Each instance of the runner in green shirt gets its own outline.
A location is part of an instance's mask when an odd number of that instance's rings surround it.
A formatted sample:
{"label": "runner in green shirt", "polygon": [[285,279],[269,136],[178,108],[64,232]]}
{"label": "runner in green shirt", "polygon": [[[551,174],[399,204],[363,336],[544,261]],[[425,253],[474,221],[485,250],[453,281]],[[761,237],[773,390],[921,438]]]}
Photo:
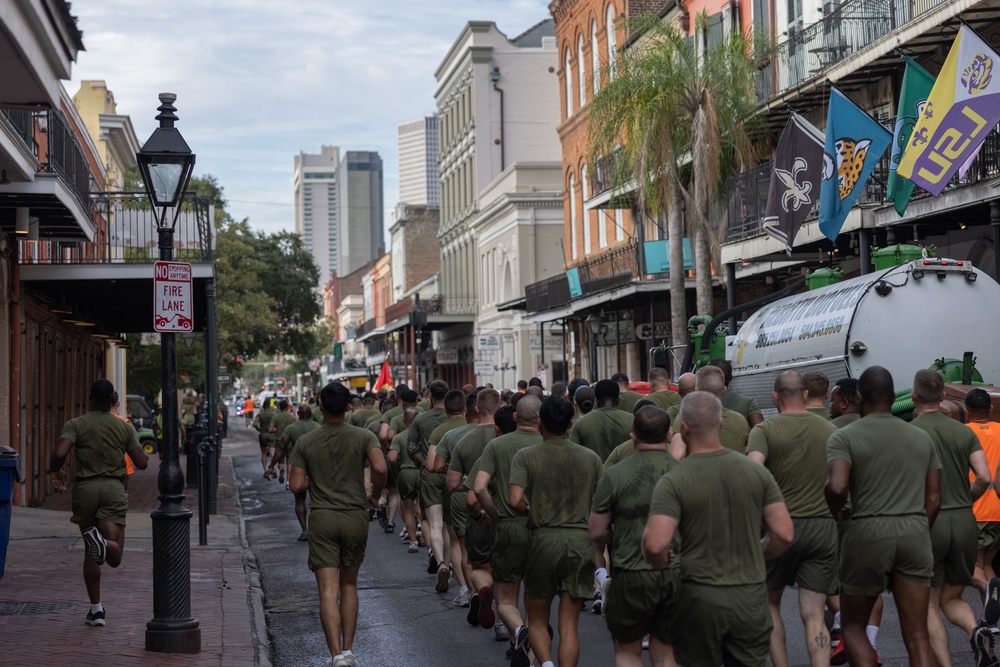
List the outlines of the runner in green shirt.
{"label": "runner in green shirt", "polygon": [[[275,445],[275,454],[283,435],[285,428],[296,420],[296,417],[291,410],[289,403],[285,398],[278,402],[278,411],[273,415],[272,423],[274,432],[273,434]],[[285,458],[280,458],[278,465],[278,478],[279,484],[286,483],[285,478]],[[272,463],[275,457],[272,454]],[[272,468],[271,473],[275,472]]]}
{"label": "runner in green shirt", "polygon": [[272,399],[267,397],[264,401],[262,408],[255,418],[252,425],[259,433],[259,444],[261,451],[261,460],[264,471],[264,475],[266,479],[270,479],[267,468],[269,459],[273,455],[273,451],[276,441],[273,435],[272,423],[275,411],[271,409],[272,403]]}
{"label": "runner in green shirt", "polygon": [[828,473],[825,493],[831,512],[837,517],[850,495],[852,518],[843,535],[840,571],[842,638],[851,664],[870,664],[872,657],[866,635],[866,626],[875,601],[886,588],[890,588],[896,603],[911,665],[935,665],[928,641],[927,613],[934,560],[929,532],[940,508],[941,465],[928,433],[891,415],[891,409],[895,396],[891,374],[879,365],[865,369],[858,381],[861,419],[833,433],[827,444]]}
{"label": "runner in green shirt", "polygon": [[836,382],[830,396],[830,419],[837,428],[841,428],[861,418],[858,407],[857,380],[853,378],[842,378]]}
{"label": "runner in green shirt", "polygon": [[[297,410],[297,420],[285,427],[278,441],[278,445],[272,457],[268,471],[273,473],[276,465],[284,465],[299,438],[307,433],[320,428],[320,424],[313,420],[312,410],[308,404],[301,404]],[[295,513],[301,529],[298,541],[304,541],[308,540],[307,525],[307,493],[294,493]]]}
{"label": "runner in green shirt", "polygon": [[349,423],[358,427],[364,427],[372,419],[381,419],[381,414],[376,405],[376,395],[368,391],[364,396],[362,400],[362,409],[353,411],[349,418]]}
{"label": "runner in green shirt", "polygon": [[[739,413],[723,407],[722,412],[723,420],[719,436],[723,446],[742,455],[746,453],[746,446],[749,433],[749,425],[746,419]],[[707,391],[721,400],[726,392],[723,371],[716,366],[705,366],[696,372],[696,388],[700,391]],[[671,454],[680,461],[686,454],[685,444],[682,436],[675,428],[671,446]]]}
{"label": "runner in green shirt", "polygon": [[[672,539],[679,533],[681,544],[681,585],[675,599],[673,634],[675,652],[678,662],[685,665],[721,665],[725,661],[748,666],[763,667],[767,659],[772,623],[767,604],[765,561],[781,554],[794,538],[793,524],[773,476],[763,467],[724,447],[718,438],[723,416],[721,402],[712,394],[696,390],[683,399],[678,425],[689,452],[684,462],[659,480],[654,490],[643,540],[645,558],[655,569],[665,569],[673,562]],[[768,531],[760,540],[762,522]]]}
{"label": "runner in green shirt", "polygon": [[620,390],[618,408],[630,413],[634,412],[636,403],[643,398],[643,395],[630,389],[630,382],[628,376],[624,373],[616,373],[609,378],[618,385]]}
{"label": "runner in green shirt", "polygon": [[[308,524],[309,566],[316,577],[325,636],[335,665],[343,660],[342,650],[352,651],[358,610],[357,576],[364,557],[368,534],[368,509],[377,506],[386,476],[386,464],[377,439],[372,433],[345,423],[345,415],[350,398],[350,391],[340,383],[331,383],[321,390],[320,399],[325,421],[322,427],[299,437],[289,460],[291,490],[296,493],[310,492],[310,519]],[[365,464],[371,467],[372,488],[365,488]]]}
{"label": "runner in green shirt", "polygon": [[568,441],[585,446],[598,454],[603,462],[617,445],[628,439],[632,424],[632,418],[629,413],[620,410],[618,402],[620,389],[616,383],[610,380],[602,380],[593,385],[597,408],[575,421]]}
{"label": "runner in green shirt", "polygon": [[658,366],[649,371],[649,385],[651,393],[646,396],[646,399],[651,401],[659,407],[666,409],[672,405],[676,405],[681,402],[681,398],[678,393],[670,390],[669,386],[670,376],[667,370]]}
{"label": "runner in green shirt", "polygon": [[603,560],[605,546],[613,543],[614,577],[607,580],[604,601],[607,623],[615,642],[615,655],[632,657],[632,661],[641,660],[643,636],[650,635],[650,659],[654,665],[673,661],[671,625],[673,621],[673,601],[679,582],[679,561],[675,559],[671,569],[656,572],[642,557],[642,539],[654,487],[658,480],[679,464],[667,452],[671,420],[662,409],[650,406],[640,408],[634,415],[632,435],[636,453],[605,474],[598,483],[593,500],[589,522],[589,532],[598,558]]}
{"label": "runner in green shirt", "polygon": [[829,388],[830,384],[828,377],[823,373],[819,371],[811,371],[804,374],[802,378],[807,393],[806,402],[806,410],[826,419],[831,419],[831,414],[825,403],[830,396]]}
{"label": "runner in green shirt", "polygon": [[408,430],[418,413],[415,408],[408,408],[402,414],[403,428],[392,440],[388,457],[389,465],[396,469],[397,485],[401,501],[403,520],[407,533],[406,537],[409,543],[408,548],[408,553],[418,553],[417,520],[415,501],[417,497],[419,488],[419,472],[415,464],[406,453]]}
{"label": "runner in green shirt", "polygon": [[758,424],[764,421],[764,417],[757,401],[753,398],[730,389],[733,376],[732,363],[722,358],[711,359],[708,365],[716,367],[723,371],[725,380],[726,391],[721,400],[723,407],[739,413],[746,419],[751,429]]}

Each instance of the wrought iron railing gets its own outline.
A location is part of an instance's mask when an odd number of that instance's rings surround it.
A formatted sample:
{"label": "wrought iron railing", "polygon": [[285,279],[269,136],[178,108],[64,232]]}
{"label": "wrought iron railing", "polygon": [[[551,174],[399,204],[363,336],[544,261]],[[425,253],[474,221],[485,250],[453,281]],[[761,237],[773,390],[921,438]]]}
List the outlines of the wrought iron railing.
{"label": "wrought iron railing", "polygon": [[51,110],[46,113],[47,152],[39,168],[39,173],[55,173],[65,182],[84,208],[89,208],[91,185],[91,168],[78,138],[71,128],[62,111]]}
{"label": "wrought iron railing", "polygon": [[33,133],[34,125],[32,112],[14,109],[2,108],[0,112],[14,129],[19,137],[31,153],[37,157],[38,149],[35,143]]}
{"label": "wrought iron railing", "polygon": [[581,287],[583,294],[591,294],[629,283],[639,276],[639,263],[638,259],[639,247],[637,242],[633,240],[623,245],[604,252],[588,259],[578,265]]}
{"label": "wrought iron railing", "polygon": [[567,276],[564,272],[549,278],[525,286],[526,304],[526,312],[540,312],[563,307],[569,304],[571,300]]}
{"label": "wrought iron railing", "polygon": [[472,295],[443,295],[440,294],[414,301],[413,309],[429,314],[458,315],[473,315],[478,313],[478,299]]}
{"label": "wrought iron railing", "polygon": [[824,19],[808,26],[788,29],[788,38],[777,46],[776,52],[758,73],[757,84],[757,101],[762,103],[810,78],[818,75],[933,8],[949,0],[848,0],[838,5],[829,1],[823,4]]}

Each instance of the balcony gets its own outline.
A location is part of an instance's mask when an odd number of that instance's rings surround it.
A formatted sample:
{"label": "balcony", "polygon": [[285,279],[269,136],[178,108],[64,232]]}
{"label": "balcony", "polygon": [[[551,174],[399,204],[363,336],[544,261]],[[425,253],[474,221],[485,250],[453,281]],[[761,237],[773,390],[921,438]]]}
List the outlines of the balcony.
{"label": "balcony", "polygon": [[568,280],[565,272],[526,286],[525,290],[526,298],[526,310],[530,313],[552,310],[568,306],[571,300]]}
{"label": "balcony", "polygon": [[471,295],[443,295],[438,294],[425,299],[419,299],[414,302],[413,309],[430,315],[476,315],[478,311],[478,299]]}
{"label": "balcony", "polygon": [[626,244],[592,257],[578,264],[578,269],[582,292],[586,295],[611,289],[631,282],[639,276],[640,272],[638,257],[639,247],[637,241],[633,240]]}
{"label": "balcony", "polygon": [[803,28],[789,27],[788,38],[777,46],[777,52],[759,72],[756,89],[758,102],[764,104],[773,97],[811,78],[818,76],[834,65],[843,61],[916,18],[949,0],[848,0],[839,5],[829,2],[823,4],[824,19]]}

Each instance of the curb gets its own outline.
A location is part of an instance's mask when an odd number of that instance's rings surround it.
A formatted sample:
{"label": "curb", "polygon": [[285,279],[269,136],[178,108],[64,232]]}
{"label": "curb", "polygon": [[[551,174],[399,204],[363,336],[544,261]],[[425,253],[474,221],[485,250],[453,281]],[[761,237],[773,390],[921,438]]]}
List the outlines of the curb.
{"label": "curb", "polygon": [[249,581],[247,596],[247,603],[251,612],[252,622],[251,633],[253,638],[255,658],[254,664],[258,667],[272,667],[265,612],[263,606],[263,599],[264,595],[260,580],[259,568],[255,555],[248,545],[242,502],[241,486],[236,474],[232,456],[229,456],[230,462],[232,466],[236,501],[239,536],[243,554],[243,564],[245,573]]}

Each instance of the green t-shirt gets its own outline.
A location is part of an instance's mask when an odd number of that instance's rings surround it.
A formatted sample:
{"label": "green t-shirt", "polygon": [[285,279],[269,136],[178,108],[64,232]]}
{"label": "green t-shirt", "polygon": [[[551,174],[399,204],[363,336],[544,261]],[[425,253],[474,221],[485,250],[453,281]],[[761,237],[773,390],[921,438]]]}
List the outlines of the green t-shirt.
{"label": "green t-shirt", "polygon": [[432,402],[428,399],[423,399],[418,402],[417,407],[420,410],[424,411],[428,411],[432,410]]}
{"label": "green t-shirt", "polygon": [[365,487],[364,472],[370,450],[380,448],[378,439],[367,430],[344,424],[325,424],[320,428],[299,437],[288,464],[303,469],[309,480],[310,511],[325,509],[346,511],[367,509],[367,491]]}
{"label": "green t-shirt", "polygon": [[284,436],[288,436],[289,442],[287,449],[289,453],[292,451],[298,439],[305,434],[320,428],[321,425],[311,419],[298,419],[284,428]]}
{"label": "green t-shirt", "polygon": [[763,414],[756,400],[751,397],[732,390],[727,390],[721,401],[724,407],[739,413],[747,419],[754,414]]}
{"label": "green t-shirt", "polygon": [[913,420],[911,424],[926,431],[930,436],[935,448],[941,467],[941,510],[969,508],[973,505],[969,480],[970,468],[970,456],[977,451],[982,451],[980,440],[971,429],[955,420],[938,412],[922,414]]}
{"label": "green t-shirt", "polygon": [[617,408],[604,407],[595,409],[575,422],[571,433],[568,438],[570,442],[582,445],[598,454],[603,463],[617,445],[630,437],[633,420],[632,415]]}
{"label": "green t-shirt", "polygon": [[630,413],[634,412],[635,404],[643,398],[642,394],[629,390],[620,392],[618,407],[619,409]]}
{"label": "green t-shirt", "polygon": [[825,498],[824,488],[827,475],[826,446],[828,439],[837,429],[831,422],[808,412],[793,414],[780,414],[766,420],[750,431],[747,452],[756,451],[765,455],[765,465],[772,474],[780,489],[791,518],[831,517]]}
{"label": "green t-shirt", "polygon": [[272,422],[275,428],[275,437],[280,440],[286,428],[297,420],[296,415],[290,412],[279,412],[274,415]]}
{"label": "green t-shirt", "polygon": [[389,449],[397,451],[398,456],[397,460],[400,468],[416,468],[416,464],[411,460],[407,453],[407,440],[409,433],[407,429],[393,436]]}
{"label": "green t-shirt", "polygon": [[644,397],[656,404],[659,408],[666,409],[673,405],[679,405],[681,402],[681,398],[679,394],[671,390],[663,390],[661,391],[653,392]]}
{"label": "green t-shirt", "polygon": [[454,452],[460,440],[469,432],[477,426],[476,424],[470,424],[466,423],[449,430],[442,436],[437,444],[435,451],[437,456],[442,458],[446,463],[450,463]]}
{"label": "green t-shirt", "polygon": [[320,407],[317,403],[316,405],[312,406],[312,420],[318,424],[322,425],[324,422],[324,417]]}
{"label": "green t-shirt", "polygon": [[[723,408],[722,413],[723,421],[719,436],[723,446],[734,451],[741,454],[745,454],[750,429],[747,420],[739,413],[729,409]],[[679,423],[675,427],[675,432],[680,430]]]}
{"label": "green t-shirt", "polygon": [[765,566],[760,541],[764,506],[782,501],[781,492],[769,471],[740,454],[724,448],[714,452],[688,455],[681,465],[662,477],[654,489],[649,515],[667,515],[677,520],[681,543],[681,580],[704,585],[723,586],[763,584],[765,580]]}
{"label": "green t-shirt", "polygon": [[831,423],[839,429],[862,418],[859,413],[845,413],[835,418],[831,418]]}
{"label": "green t-shirt", "polygon": [[598,455],[586,447],[564,440],[548,440],[517,452],[512,460],[509,483],[524,488],[526,501],[529,507],[527,526],[530,530],[545,528],[577,529],[586,530],[594,491],[603,472],[602,461]]}
{"label": "green t-shirt", "polygon": [[260,411],[257,418],[259,426],[260,433],[265,434],[270,434],[269,428],[273,420],[277,413],[273,409],[267,408]]}
{"label": "green t-shirt", "polygon": [[630,439],[616,447],[604,462],[604,467],[605,471],[626,459],[632,456],[636,453],[634,442]]}
{"label": "green t-shirt", "polygon": [[635,454],[605,473],[597,485],[591,509],[594,513],[610,513],[613,524],[613,550],[614,568],[629,571],[654,569],[642,558],[642,538],[649,512],[653,490],[659,479],[680,464],[666,452],[656,451],[642,451]]}
{"label": "green t-shirt", "polygon": [[391,424],[393,418],[397,416],[401,416],[406,408],[402,404],[398,404],[397,406],[389,410],[382,414],[381,418],[380,423]]}
{"label": "green t-shirt", "polygon": [[827,461],[844,460],[851,464],[849,487],[853,517],[914,515],[924,513],[926,473],[942,468],[934,446],[927,432],[886,413],[881,412],[870,414],[835,432],[827,443]]}
{"label": "green t-shirt", "polygon": [[463,487],[468,491],[472,491],[474,488],[474,483],[480,469],[480,459],[477,459],[467,474],[463,483]]}
{"label": "green t-shirt", "polygon": [[542,437],[538,431],[531,431],[519,429],[488,442],[479,460],[479,469],[490,474],[489,490],[500,518],[505,519],[517,518],[521,516],[511,509],[508,499],[508,489],[510,481],[511,464],[514,457],[520,450],[542,443]]}
{"label": "green t-shirt", "polygon": [[422,463],[425,460],[429,446],[429,442],[431,435],[437,427],[448,420],[447,413],[441,408],[434,408],[427,411],[416,416],[408,431],[409,435],[409,440],[418,443],[420,448],[420,457]]}
{"label": "green t-shirt", "polygon": [[364,408],[351,413],[350,423],[355,426],[363,427],[372,419],[381,419],[381,414],[379,410],[373,407],[371,408]]}
{"label": "green t-shirt", "polygon": [[497,430],[495,424],[477,425],[461,438],[452,451],[449,469],[459,472],[465,477],[469,475],[473,467],[482,455],[487,444],[497,436]]}
{"label": "green t-shirt", "polygon": [[807,412],[813,413],[825,419],[829,420],[831,419],[830,410],[826,407],[812,407],[810,408],[806,408]]}
{"label": "green t-shirt", "polygon": [[71,420],[64,425],[61,436],[73,442],[76,450],[74,479],[78,481],[96,477],[110,477],[124,480],[127,476],[124,458],[128,451],[140,448],[136,429],[129,423],[109,412],[92,411]]}

